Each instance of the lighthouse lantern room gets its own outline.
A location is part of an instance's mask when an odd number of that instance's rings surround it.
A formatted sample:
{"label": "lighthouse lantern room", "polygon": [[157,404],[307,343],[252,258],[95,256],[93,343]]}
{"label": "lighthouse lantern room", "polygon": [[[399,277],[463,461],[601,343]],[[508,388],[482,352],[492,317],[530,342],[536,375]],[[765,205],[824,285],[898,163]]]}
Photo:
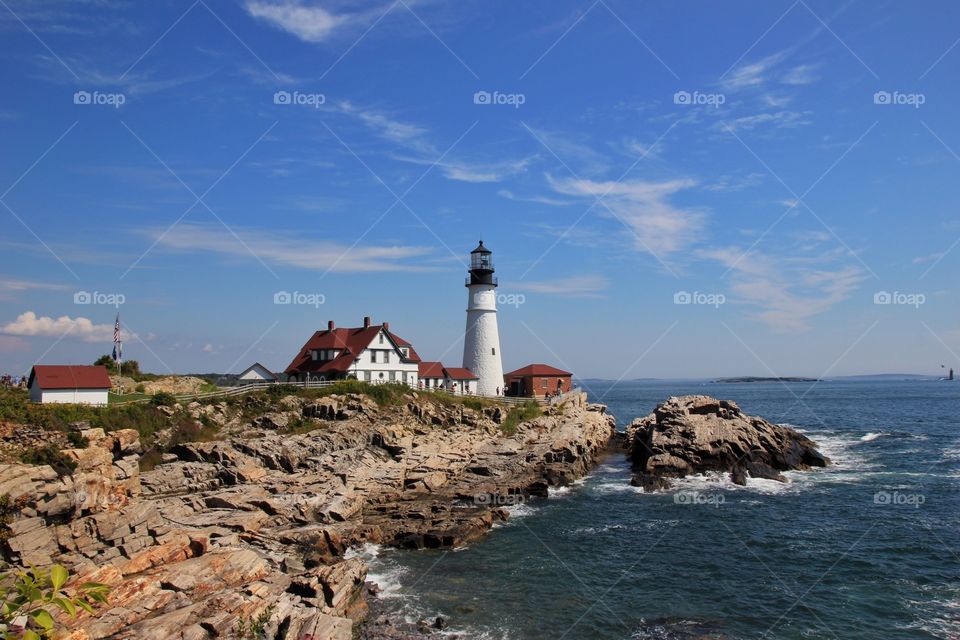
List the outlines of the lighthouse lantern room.
{"label": "lighthouse lantern room", "polygon": [[496,295],[497,279],[493,276],[494,272],[492,253],[480,240],[478,247],[471,252],[470,274],[465,286],[469,289],[466,329],[464,343],[463,367],[473,372],[479,377],[477,391],[481,395],[503,395],[504,382],[499,340],[496,303]]}

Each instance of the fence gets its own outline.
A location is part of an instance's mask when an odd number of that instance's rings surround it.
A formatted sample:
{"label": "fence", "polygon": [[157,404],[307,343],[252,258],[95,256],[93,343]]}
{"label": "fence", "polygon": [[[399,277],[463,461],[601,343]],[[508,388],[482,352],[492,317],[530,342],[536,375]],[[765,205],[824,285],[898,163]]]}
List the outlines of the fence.
{"label": "fence", "polygon": [[[174,394],[177,402],[188,402],[207,399],[233,397],[257,391],[266,390],[276,385],[283,385],[306,389],[327,387],[334,385],[337,381],[306,380],[297,382],[273,382],[265,381],[253,382],[234,387],[225,387],[214,391],[192,394]],[[515,405],[521,405],[534,400],[541,405],[556,404],[566,399],[573,393],[578,393],[580,389],[576,389],[563,395],[550,398],[535,398],[473,395],[469,394],[452,394],[448,391],[440,392],[461,397],[474,397],[492,400],[506,404]],[[139,399],[110,403],[114,406],[124,404],[143,402],[149,402],[150,398]],[[421,392],[426,391],[409,384],[412,390]]]}

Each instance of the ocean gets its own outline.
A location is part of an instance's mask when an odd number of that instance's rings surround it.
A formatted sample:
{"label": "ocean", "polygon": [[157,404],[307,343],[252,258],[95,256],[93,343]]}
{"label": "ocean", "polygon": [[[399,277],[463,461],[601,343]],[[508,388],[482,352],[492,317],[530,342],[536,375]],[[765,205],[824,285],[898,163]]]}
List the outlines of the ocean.
{"label": "ocean", "polygon": [[380,584],[389,614],[412,621],[442,616],[451,624],[446,633],[470,639],[602,639],[768,638],[959,639],[960,632],[960,383],[929,381],[843,381],[730,384],[655,381],[585,382],[592,400],[607,404],[620,429],[670,395],[705,394],[736,401],[747,413],[796,428],[817,442],[834,464],[823,470],[787,473],[789,484],[753,479],[740,488],[722,476],[684,478],[669,492],[648,494],[629,485],[630,469],[622,454],[607,457],[584,481],[512,508],[512,518],[475,544],[448,551],[406,551],[369,547],[358,552],[370,562],[370,580]]}

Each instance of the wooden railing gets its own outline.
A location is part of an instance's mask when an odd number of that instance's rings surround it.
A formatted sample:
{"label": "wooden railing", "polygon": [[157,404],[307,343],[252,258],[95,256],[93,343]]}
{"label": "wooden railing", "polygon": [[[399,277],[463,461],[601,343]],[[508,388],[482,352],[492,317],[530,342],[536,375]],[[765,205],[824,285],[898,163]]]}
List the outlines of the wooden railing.
{"label": "wooden railing", "polygon": [[[264,381],[252,382],[233,387],[223,387],[213,391],[189,394],[174,394],[175,399],[181,403],[214,398],[222,398],[238,396],[257,391],[266,390],[277,385],[285,385],[305,389],[322,388],[334,385],[337,381],[325,381],[309,380],[297,382],[272,382]],[[579,388],[561,396],[550,398],[540,398],[489,396],[474,394],[452,393],[448,391],[438,391],[459,397],[473,397],[491,400],[511,405],[522,405],[534,399],[539,405],[555,404],[561,402],[574,393],[579,393]],[[110,403],[112,406],[150,401],[150,397]],[[420,389],[412,385],[408,385],[413,391],[426,392],[439,392],[431,389]],[[392,384],[405,384],[396,382]]]}

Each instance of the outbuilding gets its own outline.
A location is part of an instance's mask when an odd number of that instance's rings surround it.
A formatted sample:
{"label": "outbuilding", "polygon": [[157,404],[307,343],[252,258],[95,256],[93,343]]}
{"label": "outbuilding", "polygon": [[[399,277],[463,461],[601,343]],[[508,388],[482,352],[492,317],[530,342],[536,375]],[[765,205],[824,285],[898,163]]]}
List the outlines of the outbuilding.
{"label": "outbuilding", "polygon": [[68,403],[104,406],[108,404],[108,395],[112,386],[107,369],[103,366],[59,365],[35,365],[31,372],[28,383],[31,401],[41,403]]}
{"label": "outbuilding", "polygon": [[544,364],[531,364],[503,375],[508,395],[516,397],[542,397],[566,393],[572,389],[572,373]]}
{"label": "outbuilding", "polygon": [[276,374],[271,371],[258,362],[256,362],[243,371],[238,377],[241,383],[270,382],[276,382],[280,379]]}

